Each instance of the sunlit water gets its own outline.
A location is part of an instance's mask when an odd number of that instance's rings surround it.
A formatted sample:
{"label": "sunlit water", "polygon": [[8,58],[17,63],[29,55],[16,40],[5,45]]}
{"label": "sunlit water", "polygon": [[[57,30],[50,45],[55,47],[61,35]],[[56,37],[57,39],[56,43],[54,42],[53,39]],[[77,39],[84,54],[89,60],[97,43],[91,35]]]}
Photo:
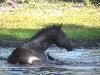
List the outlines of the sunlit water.
{"label": "sunlit water", "polygon": [[100,75],[100,48],[96,49],[74,49],[74,51],[67,52],[65,49],[57,48],[59,47],[51,47],[45,52],[47,53],[54,58],[56,59],[54,60],[61,62],[61,64],[56,64],[54,63],[50,65],[46,66],[42,66],[38,65],[34,66],[30,65],[23,66],[17,65],[12,65],[6,62],[7,57],[8,57],[15,48],[6,48],[8,47],[4,48],[0,47],[0,75]]}

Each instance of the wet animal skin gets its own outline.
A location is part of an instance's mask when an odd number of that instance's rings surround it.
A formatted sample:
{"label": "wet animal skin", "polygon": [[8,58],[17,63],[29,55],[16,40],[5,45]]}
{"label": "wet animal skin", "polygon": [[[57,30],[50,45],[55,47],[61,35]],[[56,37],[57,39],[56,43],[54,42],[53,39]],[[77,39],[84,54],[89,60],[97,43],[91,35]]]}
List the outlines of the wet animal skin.
{"label": "wet animal skin", "polygon": [[65,35],[62,29],[61,30],[61,26],[52,25],[54,26],[50,26],[46,28],[41,29],[36,35],[32,37],[29,41],[25,43],[21,46],[16,48],[11,54],[8,58],[7,61],[8,62],[12,64],[35,64],[33,65],[40,64],[48,64],[48,59],[44,52],[51,44],[55,44],[59,47],[61,47],[67,49],[68,51],[72,51],[72,46],[71,46],[69,41],[67,37]]}

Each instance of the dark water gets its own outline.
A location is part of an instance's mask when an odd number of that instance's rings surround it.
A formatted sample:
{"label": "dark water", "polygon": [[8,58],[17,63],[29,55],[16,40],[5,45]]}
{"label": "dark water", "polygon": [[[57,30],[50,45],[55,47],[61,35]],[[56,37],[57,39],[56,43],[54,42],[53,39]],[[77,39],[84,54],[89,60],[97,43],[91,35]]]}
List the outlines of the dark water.
{"label": "dark water", "polygon": [[62,49],[55,47],[50,48],[45,52],[47,53],[54,58],[56,59],[54,60],[57,60],[61,62],[61,64],[52,64],[45,66],[41,66],[37,65],[37,66],[28,65],[24,66],[16,65],[12,65],[6,62],[7,57],[8,57],[15,48],[6,48],[8,47],[4,48],[0,47],[0,75],[100,75],[100,48],[96,49],[74,49],[74,51],[68,52],[64,49]]}

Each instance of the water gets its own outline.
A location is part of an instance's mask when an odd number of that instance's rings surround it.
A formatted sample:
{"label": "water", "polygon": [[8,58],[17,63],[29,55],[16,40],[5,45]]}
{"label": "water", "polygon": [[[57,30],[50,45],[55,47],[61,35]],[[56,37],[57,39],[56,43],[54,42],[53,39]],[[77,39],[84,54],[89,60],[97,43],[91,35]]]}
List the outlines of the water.
{"label": "water", "polygon": [[74,49],[74,51],[68,52],[64,49],[63,49],[56,47],[51,47],[45,52],[47,53],[54,58],[56,59],[54,60],[61,62],[61,64],[55,64],[55,63],[45,66],[36,65],[38,66],[27,65],[25,66],[26,65],[22,66],[18,65],[13,65],[6,62],[7,57],[10,55],[15,48],[6,48],[8,47],[4,48],[0,47],[0,75],[100,75],[100,48],[96,49]]}

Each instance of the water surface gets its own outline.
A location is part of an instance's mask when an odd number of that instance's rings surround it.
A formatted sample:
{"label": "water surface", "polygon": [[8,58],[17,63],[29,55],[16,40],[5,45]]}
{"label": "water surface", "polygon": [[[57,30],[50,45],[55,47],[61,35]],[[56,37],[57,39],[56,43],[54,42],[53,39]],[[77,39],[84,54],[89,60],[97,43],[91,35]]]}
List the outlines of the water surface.
{"label": "water surface", "polygon": [[38,65],[35,66],[31,65],[22,66],[18,65],[13,65],[6,62],[6,60],[11,53],[15,48],[10,48],[6,47],[4,48],[0,47],[0,75],[100,75],[100,48],[96,49],[74,49],[74,51],[71,51],[69,52],[64,49],[56,47],[51,47],[45,52],[47,53],[54,58],[56,59],[54,60],[61,62],[61,64],[56,64],[54,63],[50,65],[45,66],[41,65],[42,66]]}

